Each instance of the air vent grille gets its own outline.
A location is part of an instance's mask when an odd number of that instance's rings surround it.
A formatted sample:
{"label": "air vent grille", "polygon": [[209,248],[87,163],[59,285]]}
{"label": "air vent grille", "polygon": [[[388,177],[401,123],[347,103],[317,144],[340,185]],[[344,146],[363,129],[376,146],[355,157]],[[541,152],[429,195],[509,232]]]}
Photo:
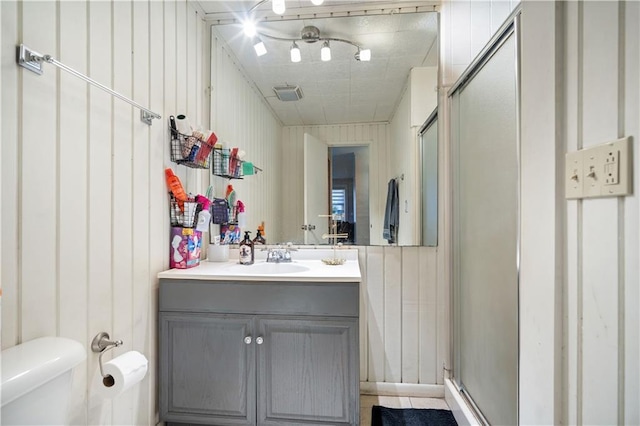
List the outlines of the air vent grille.
{"label": "air vent grille", "polygon": [[286,85],[288,86],[276,86],[272,88],[278,98],[282,101],[296,101],[302,98],[303,94],[301,88],[298,86]]}

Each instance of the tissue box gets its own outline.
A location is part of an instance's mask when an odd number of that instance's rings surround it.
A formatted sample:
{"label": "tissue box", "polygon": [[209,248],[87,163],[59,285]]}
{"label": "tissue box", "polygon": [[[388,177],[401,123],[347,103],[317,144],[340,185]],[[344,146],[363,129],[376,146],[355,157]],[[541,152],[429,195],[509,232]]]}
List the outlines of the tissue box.
{"label": "tissue box", "polygon": [[191,228],[173,227],[171,228],[170,251],[170,268],[185,269],[194,267],[199,265],[200,260],[202,232]]}

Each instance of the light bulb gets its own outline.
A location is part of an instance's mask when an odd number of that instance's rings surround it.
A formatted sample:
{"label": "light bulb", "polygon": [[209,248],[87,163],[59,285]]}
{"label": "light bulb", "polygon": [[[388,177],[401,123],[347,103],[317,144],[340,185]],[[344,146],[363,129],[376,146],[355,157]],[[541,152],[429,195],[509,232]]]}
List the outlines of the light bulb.
{"label": "light bulb", "polygon": [[330,48],[329,43],[328,41],[325,41],[321,49],[321,60],[324,61],[330,61],[331,59],[331,52]]}
{"label": "light bulb", "polygon": [[324,0],[311,0],[312,4],[318,6],[323,4]]}
{"label": "light bulb", "polygon": [[266,47],[261,39],[257,38],[254,45],[255,53],[256,51],[257,56],[261,56],[266,55],[267,51]]}
{"label": "light bulb", "polygon": [[253,37],[255,36],[257,32],[255,23],[251,20],[249,19],[243,22],[243,30],[246,36],[249,37]]}
{"label": "light bulb", "polygon": [[371,59],[371,53],[370,49],[361,49],[363,50],[359,50],[358,53],[357,59],[360,61],[370,61]]}
{"label": "light bulb", "polygon": [[290,54],[291,62],[297,63],[301,61],[301,53],[299,48],[295,42],[293,42],[293,44],[290,49]]}
{"label": "light bulb", "polygon": [[274,13],[280,15],[284,14],[284,13],[286,9],[285,0],[272,0],[272,9]]}

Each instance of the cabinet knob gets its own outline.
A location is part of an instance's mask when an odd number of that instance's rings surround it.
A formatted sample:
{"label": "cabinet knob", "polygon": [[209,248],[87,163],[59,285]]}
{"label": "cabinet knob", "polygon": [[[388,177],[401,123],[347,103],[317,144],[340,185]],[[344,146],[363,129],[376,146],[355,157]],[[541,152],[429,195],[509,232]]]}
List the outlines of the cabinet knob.
{"label": "cabinet knob", "polygon": [[256,338],[256,343],[259,345],[263,344],[264,340],[262,336]]}
{"label": "cabinet knob", "polygon": [[244,343],[248,345],[251,344],[252,340],[251,336],[248,336],[244,338]]}

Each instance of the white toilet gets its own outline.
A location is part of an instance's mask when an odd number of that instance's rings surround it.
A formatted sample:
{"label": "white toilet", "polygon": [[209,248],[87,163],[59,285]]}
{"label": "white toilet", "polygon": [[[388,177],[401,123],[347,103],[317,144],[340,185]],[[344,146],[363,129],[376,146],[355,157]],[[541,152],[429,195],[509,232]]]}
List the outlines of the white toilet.
{"label": "white toilet", "polygon": [[2,351],[1,356],[2,379],[1,392],[1,425],[68,425],[68,406],[71,388],[73,369],[86,359],[86,351],[80,343],[70,339],[58,337],[45,337],[35,339]]}

